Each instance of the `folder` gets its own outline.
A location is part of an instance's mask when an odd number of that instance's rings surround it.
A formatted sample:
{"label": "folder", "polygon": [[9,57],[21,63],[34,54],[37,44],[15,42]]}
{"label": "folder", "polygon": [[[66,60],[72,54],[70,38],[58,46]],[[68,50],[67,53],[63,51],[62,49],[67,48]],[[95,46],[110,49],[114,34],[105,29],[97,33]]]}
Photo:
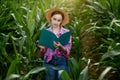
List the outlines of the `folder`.
{"label": "folder", "polygon": [[53,42],[56,41],[56,42],[60,42],[63,46],[68,44],[70,39],[70,37],[72,33],[72,31],[71,30],[63,34],[58,38],[54,33],[46,29],[42,29],[40,35],[39,40],[39,44],[47,47],[52,49],[54,52],[55,48]]}

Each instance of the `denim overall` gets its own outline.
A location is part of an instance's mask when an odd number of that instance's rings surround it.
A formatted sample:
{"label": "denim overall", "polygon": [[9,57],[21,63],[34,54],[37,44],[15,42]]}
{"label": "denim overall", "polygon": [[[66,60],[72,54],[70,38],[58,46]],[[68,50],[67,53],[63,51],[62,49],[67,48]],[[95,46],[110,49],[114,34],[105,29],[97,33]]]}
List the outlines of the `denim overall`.
{"label": "denim overall", "polygon": [[[64,56],[53,56],[52,60],[50,62],[46,62],[46,58],[44,61],[44,66],[49,67],[49,66],[58,68],[64,70],[68,72],[69,71],[68,67],[67,58]],[[58,71],[60,71],[58,69],[48,68],[47,67],[47,72],[46,77],[45,75],[46,80],[62,80],[60,76],[59,75]]]}

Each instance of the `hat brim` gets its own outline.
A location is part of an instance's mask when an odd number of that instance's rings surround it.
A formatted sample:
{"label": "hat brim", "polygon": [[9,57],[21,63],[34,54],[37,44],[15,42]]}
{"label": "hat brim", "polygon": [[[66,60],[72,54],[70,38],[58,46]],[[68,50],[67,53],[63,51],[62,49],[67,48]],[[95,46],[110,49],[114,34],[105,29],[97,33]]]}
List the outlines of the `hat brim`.
{"label": "hat brim", "polygon": [[64,16],[64,18],[61,24],[64,26],[65,25],[69,22],[69,16],[66,12],[61,9],[55,8],[53,8],[49,10],[46,12],[46,18],[48,22],[51,22],[51,14],[56,11],[60,11]]}

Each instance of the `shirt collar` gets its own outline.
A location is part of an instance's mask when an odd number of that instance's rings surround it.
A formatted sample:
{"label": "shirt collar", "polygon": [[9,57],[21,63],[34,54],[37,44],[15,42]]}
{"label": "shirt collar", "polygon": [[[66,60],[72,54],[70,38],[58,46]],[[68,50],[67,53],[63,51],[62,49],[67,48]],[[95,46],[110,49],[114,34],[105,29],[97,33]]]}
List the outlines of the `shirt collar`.
{"label": "shirt collar", "polygon": [[[58,34],[59,35],[63,34],[63,27],[61,25],[60,30]],[[51,26],[49,29],[52,33],[53,31],[52,27]]]}

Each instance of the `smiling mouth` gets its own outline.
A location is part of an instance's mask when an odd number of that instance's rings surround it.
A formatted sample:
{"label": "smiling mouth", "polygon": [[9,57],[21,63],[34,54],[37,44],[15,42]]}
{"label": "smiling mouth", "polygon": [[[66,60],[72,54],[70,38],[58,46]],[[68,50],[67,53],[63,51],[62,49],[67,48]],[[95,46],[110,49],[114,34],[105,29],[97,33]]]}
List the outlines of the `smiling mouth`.
{"label": "smiling mouth", "polygon": [[58,26],[54,24],[53,24],[54,27]]}
{"label": "smiling mouth", "polygon": [[59,26],[56,24],[54,24],[54,26]]}

